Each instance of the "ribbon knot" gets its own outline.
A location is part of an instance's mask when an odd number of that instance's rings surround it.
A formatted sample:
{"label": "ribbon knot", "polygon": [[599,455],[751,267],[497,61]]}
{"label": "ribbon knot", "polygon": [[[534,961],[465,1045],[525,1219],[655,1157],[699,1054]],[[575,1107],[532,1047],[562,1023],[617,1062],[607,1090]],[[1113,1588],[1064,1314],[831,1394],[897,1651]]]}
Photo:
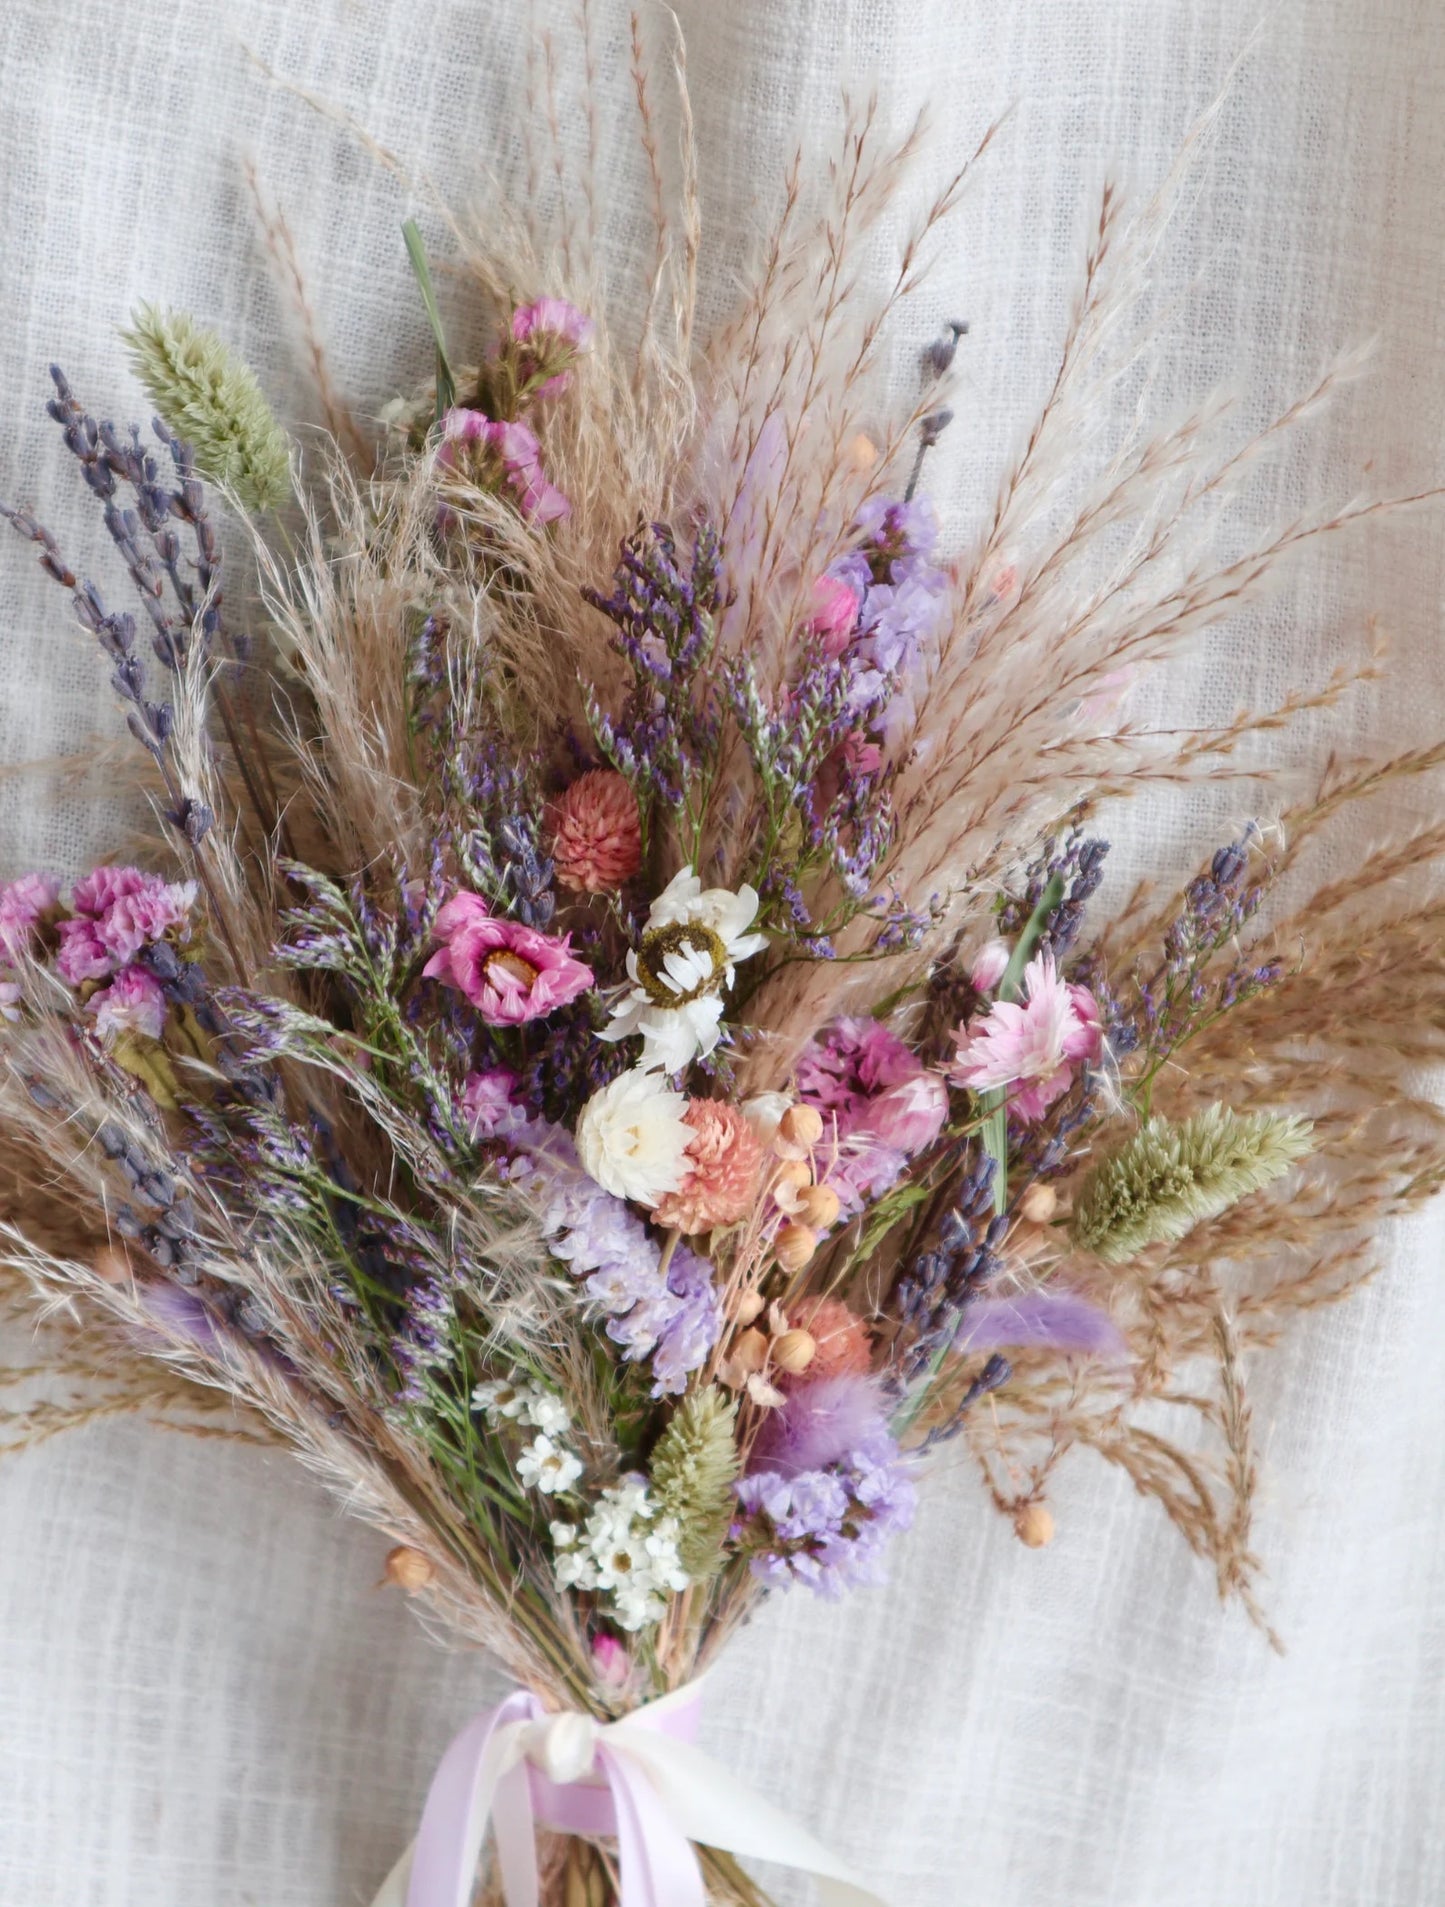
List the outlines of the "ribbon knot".
{"label": "ribbon knot", "polygon": [[494,1833],[505,1907],[540,1907],[535,1826],[617,1842],[621,1907],[707,1907],[696,1845],[775,1862],[815,1875],[824,1907],[885,1907],[825,1847],[693,1746],[702,1692],[697,1682],[606,1725],[582,1713],[550,1713],[532,1693],[518,1690],[462,1728],[442,1757],[428,1795],[417,1840],[386,1880],[372,1907],[470,1907],[489,1825]]}

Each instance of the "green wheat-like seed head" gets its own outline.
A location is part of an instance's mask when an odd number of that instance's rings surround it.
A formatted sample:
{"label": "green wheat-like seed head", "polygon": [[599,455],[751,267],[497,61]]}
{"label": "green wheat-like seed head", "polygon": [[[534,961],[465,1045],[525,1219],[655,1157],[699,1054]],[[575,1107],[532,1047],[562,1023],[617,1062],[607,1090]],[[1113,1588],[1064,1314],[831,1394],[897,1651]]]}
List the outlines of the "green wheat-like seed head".
{"label": "green wheat-like seed head", "polygon": [[1120,1151],[1101,1161],[1089,1174],[1077,1199],[1071,1230],[1074,1242],[1109,1264],[1121,1264],[1150,1245],[1181,1239],[1195,1224],[1218,1216],[1244,1197],[1266,1186],[1312,1150],[1311,1126],[1304,1120],[1272,1112],[1239,1114],[1218,1103],[1178,1124],[1158,1116],[1148,1121]]}
{"label": "green wheat-like seed head", "polygon": [[228,486],[247,509],[258,513],[283,503],[291,492],[288,438],[276,419],[253,372],[218,335],[186,314],[143,305],[133,313],[131,329],[121,332],[136,371],[164,423],[193,448],[197,468],[205,477]]}
{"label": "green wheat-like seed head", "polygon": [[736,1404],[713,1386],[683,1400],[654,1450],[651,1463],[652,1492],[661,1512],[675,1517],[680,1527],[679,1556],[683,1569],[697,1581],[712,1575],[723,1561],[723,1546],[734,1511],[733,1485],[739,1469],[735,1438]]}

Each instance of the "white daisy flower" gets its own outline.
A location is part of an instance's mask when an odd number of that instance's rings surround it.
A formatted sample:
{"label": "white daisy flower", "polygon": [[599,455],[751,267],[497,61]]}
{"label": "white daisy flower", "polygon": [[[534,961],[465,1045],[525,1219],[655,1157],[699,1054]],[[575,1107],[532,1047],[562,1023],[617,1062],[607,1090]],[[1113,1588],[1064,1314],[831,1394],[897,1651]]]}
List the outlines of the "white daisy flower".
{"label": "white daisy flower", "polygon": [[681,1185],[688,1169],[685,1154],[692,1133],[684,1118],[688,1102],[682,1093],[672,1090],[658,1073],[632,1069],[596,1092],[581,1111],[575,1137],[579,1157],[586,1172],[607,1191],[620,1198],[631,1198],[650,1209]]}
{"label": "white daisy flower", "polygon": [[523,1484],[547,1495],[565,1491],[581,1476],[583,1467],[578,1458],[544,1434],[539,1436],[519,1454],[517,1465],[518,1475]]}
{"label": "white daisy flower", "polygon": [[477,1384],[471,1395],[472,1406],[489,1417],[513,1420],[521,1419],[529,1408],[532,1387],[514,1380],[495,1380]]}
{"label": "white daisy flower", "polygon": [[766,936],[747,931],[757,914],[758,894],[746,884],[735,893],[725,888],[703,889],[700,878],[689,868],[682,870],[653,902],[639,948],[628,955],[627,965],[632,987],[612,1008],[612,1023],[599,1037],[613,1042],[639,1033],[643,1039],[642,1068],[677,1074],[698,1055],[712,1052],[720,1040],[724,991],[734,983],[736,965],[766,946]]}
{"label": "white daisy flower", "polygon": [[571,1425],[570,1413],[560,1398],[539,1389],[534,1390],[528,1401],[526,1412],[527,1421],[536,1429],[554,1438],[565,1434]]}

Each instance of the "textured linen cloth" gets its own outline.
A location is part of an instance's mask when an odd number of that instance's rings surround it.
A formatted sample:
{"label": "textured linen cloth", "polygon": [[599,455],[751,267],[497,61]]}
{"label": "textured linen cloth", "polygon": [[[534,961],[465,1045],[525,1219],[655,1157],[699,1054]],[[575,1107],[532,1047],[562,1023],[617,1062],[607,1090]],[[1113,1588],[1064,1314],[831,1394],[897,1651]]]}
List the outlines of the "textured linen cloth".
{"label": "textured linen cloth", "polygon": [[[1389,1231],[1386,1274],[1354,1304],[1307,1318],[1255,1379],[1267,1606],[1289,1649],[1274,1657],[1156,1510],[1086,1455],[1058,1475],[1053,1548],[1027,1553],[991,1510],[962,1454],[933,1476],[888,1588],[828,1607],[799,1592],[772,1601],[713,1676],[704,1745],[830,1839],[902,1907],[1426,1907],[1444,1898],[1445,1302],[1438,1212]],[[500,1686],[485,1664],[440,1650],[379,1577],[382,1542],[340,1514],[286,1457],[111,1424],[0,1466],[0,1907],[361,1907],[410,1835],[432,1766],[453,1729]],[[305,414],[303,358],[243,184],[247,160],[291,221],[339,385],[368,410],[427,367],[427,341],[397,230],[414,210],[445,256],[438,201],[485,210],[487,165],[520,190],[527,21],[511,0],[6,0],[0,11],[0,495],[36,505],[76,565],[123,593],[97,514],[42,411],[52,357],[99,414],[146,415],[115,333],[137,299],[177,304],[218,325],[256,367],[284,415]],[[890,125],[933,98],[936,136],[909,208],[1005,105],[1016,110],[891,344],[891,397],[912,397],[920,347],[944,318],[968,318],[957,419],[929,474],[951,537],[967,538],[1047,386],[1103,176],[1150,189],[1256,27],[1256,6],[1225,0],[683,0],[707,226],[704,311],[721,314],[799,138],[825,151],[848,76],[876,84]],[[1379,335],[1369,382],[1293,442],[1250,492],[1246,528],[1329,498],[1436,478],[1445,366],[1441,349],[1445,48],[1430,0],[1279,0],[1235,78],[1152,286],[1164,344],[1154,404],[1165,415],[1224,380],[1255,422],[1302,388],[1338,347]],[[1376,617],[1395,650],[1390,679],[1316,721],[1296,744],[1307,759],[1429,736],[1445,714],[1437,634],[1443,574],[1438,518],[1374,526],[1307,557],[1268,606],[1234,622],[1142,702],[1161,721],[1221,716],[1324,675]],[[21,543],[0,542],[0,754],[16,765],[123,739],[99,658]],[[0,875],[38,864],[73,872],[114,842],[123,821],[103,780],[78,773],[0,780]],[[620,15],[598,0],[596,22],[604,261],[623,310],[650,237]],[[1118,869],[1179,868],[1246,818],[1249,796],[1225,780],[1122,817]],[[259,69],[248,53],[357,121],[404,162],[409,183]],[[558,118],[573,137],[581,67],[567,9],[553,9]]]}

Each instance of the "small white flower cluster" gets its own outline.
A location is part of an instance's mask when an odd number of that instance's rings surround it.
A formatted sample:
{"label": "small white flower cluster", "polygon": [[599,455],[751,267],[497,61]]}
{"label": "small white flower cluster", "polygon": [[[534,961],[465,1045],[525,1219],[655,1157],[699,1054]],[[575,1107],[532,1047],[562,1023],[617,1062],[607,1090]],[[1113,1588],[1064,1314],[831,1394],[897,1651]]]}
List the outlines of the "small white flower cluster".
{"label": "small white flower cluster", "polygon": [[667,1610],[666,1595],[687,1588],[689,1580],[680,1563],[678,1551],[679,1527],[675,1517],[658,1515],[645,1481],[626,1479],[604,1491],[584,1527],[553,1521],[550,1532],[556,1552],[555,1575],[558,1586],[610,1594],[618,1626],[633,1633],[661,1619]]}
{"label": "small white flower cluster", "polygon": [[534,1384],[501,1380],[481,1383],[472,1391],[472,1405],[491,1421],[506,1420],[535,1429],[539,1434],[520,1452],[516,1470],[523,1485],[549,1495],[567,1492],[584,1471],[580,1459],[560,1441],[570,1427],[570,1415],[561,1399]]}

